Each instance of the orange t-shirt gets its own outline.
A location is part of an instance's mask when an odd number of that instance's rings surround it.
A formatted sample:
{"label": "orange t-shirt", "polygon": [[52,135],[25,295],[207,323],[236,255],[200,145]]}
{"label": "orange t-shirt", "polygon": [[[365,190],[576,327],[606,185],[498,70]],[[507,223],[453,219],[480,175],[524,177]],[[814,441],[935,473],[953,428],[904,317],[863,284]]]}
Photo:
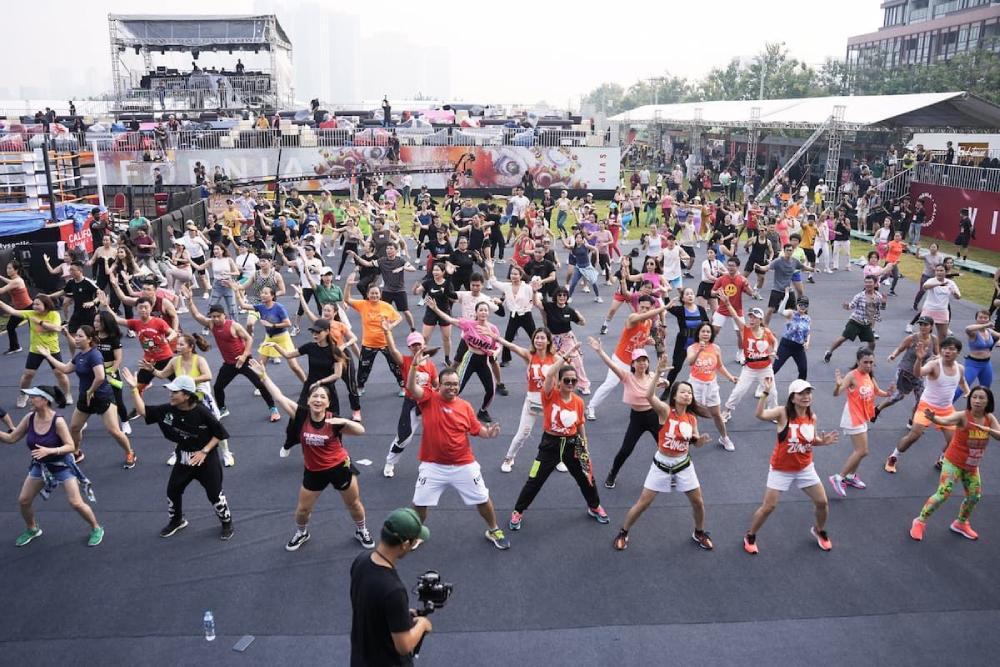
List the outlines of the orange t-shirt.
{"label": "orange t-shirt", "polygon": [[385,331],[381,327],[382,320],[386,319],[394,323],[400,319],[400,315],[392,305],[384,301],[373,302],[366,300],[351,300],[347,303],[360,314],[362,323],[362,346],[370,348],[381,349],[387,346]]}
{"label": "orange t-shirt", "polygon": [[798,472],[809,466],[812,462],[812,444],[816,438],[815,417],[796,417],[791,419],[785,429],[780,433],[770,461],[770,466],[775,470],[787,472]]}
{"label": "orange t-shirt", "polygon": [[344,323],[336,320],[331,320],[330,323],[329,334],[338,346],[343,344],[344,340],[349,337],[348,329]]}
{"label": "orange t-shirt", "polygon": [[948,446],[944,455],[947,460],[961,469],[971,472],[975,471],[980,465],[991,435],[986,428],[990,422],[986,420],[984,424],[977,424],[973,419],[971,412],[967,411],[966,415],[968,422],[966,429],[957,429]]}
{"label": "orange t-shirt", "polygon": [[897,263],[904,249],[904,242],[892,240],[887,245],[887,251],[885,259],[887,263]]}
{"label": "orange t-shirt", "polygon": [[694,414],[686,412],[682,415],[672,408],[667,420],[660,428],[657,437],[657,443],[660,453],[670,457],[682,456],[688,453],[690,441],[697,431],[697,422]]}
{"label": "orange t-shirt", "polygon": [[855,379],[855,385],[847,390],[847,402],[845,406],[845,416],[849,418],[852,427],[856,427],[866,423],[874,416],[875,406],[875,385],[870,375],[859,373],[855,371],[851,371]]}
{"label": "orange t-shirt", "polygon": [[775,349],[776,340],[774,334],[764,326],[763,335],[759,337],[755,336],[751,327],[744,326],[741,333],[742,347],[746,360],[746,367],[753,369],[764,369],[771,365],[772,361],[770,355]]}
{"label": "orange t-shirt", "polygon": [[632,352],[636,349],[644,347],[648,340],[652,325],[652,319],[648,318],[638,322],[631,326],[626,326],[623,330],[614,353],[617,358],[629,366],[632,361]]}
{"label": "orange t-shirt", "polygon": [[[717,344],[713,343],[709,343],[704,350],[700,351],[691,366],[691,370],[690,374],[691,378],[704,382],[715,382],[717,370],[722,363],[721,350]],[[696,343],[688,348],[689,350],[698,348],[700,344]]]}
{"label": "orange t-shirt", "polygon": [[544,419],[543,426],[545,432],[558,437],[571,437],[577,434],[579,426],[584,420],[584,404],[582,399],[574,392],[566,402],[562,399],[559,388],[555,387],[550,392],[542,394],[543,414]]}
{"label": "orange t-shirt", "polygon": [[540,393],[543,389],[545,374],[554,363],[554,356],[550,355],[541,358],[537,353],[533,353],[530,358],[527,369],[527,387],[526,391],[530,393]]}

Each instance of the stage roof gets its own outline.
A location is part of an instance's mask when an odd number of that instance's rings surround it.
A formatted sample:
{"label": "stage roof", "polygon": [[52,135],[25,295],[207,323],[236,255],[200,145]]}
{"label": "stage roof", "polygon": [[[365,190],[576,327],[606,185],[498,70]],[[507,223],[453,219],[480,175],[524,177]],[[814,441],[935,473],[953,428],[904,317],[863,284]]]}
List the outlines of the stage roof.
{"label": "stage roof", "polygon": [[760,125],[766,127],[816,128],[823,124],[839,104],[845,106],[844,123],[847,129],[945,128],[1000,129],[1000,107],[969,93],[955,92],[870,96],[840,96],[784,99],[735,101],[715,101],[643,106],[612,116],[609,120],[627,122],[660,122],[668,124],[692,125],[696,119],[696,109],[701,109],[700,126],[729,126],[746,127],[751,121],[751,108],[760,107]]}
{"label": "stage roof", "polygon": [[193,48],[240,48],[275,45],[285,49],[291,49],[290,41],[275,15],[110,15],[109,20],[117,22],[117,34],[114,39],[114,44],[129,47],[144,47],[167,50],[189,50]]}

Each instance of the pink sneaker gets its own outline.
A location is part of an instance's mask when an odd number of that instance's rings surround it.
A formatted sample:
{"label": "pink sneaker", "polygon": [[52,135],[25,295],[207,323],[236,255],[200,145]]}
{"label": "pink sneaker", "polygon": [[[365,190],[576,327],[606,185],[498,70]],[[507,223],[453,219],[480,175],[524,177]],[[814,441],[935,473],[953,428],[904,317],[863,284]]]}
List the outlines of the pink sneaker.
{"label": "pink sneaker", "polygon": [[911,524],[911,528],[909,532],[911,538],[916,541],[921,541],[923,538],[926,525],[924,521],[923,521],[918,518],[914,518]]}
{"label": "pink sneaker", "polygon": [[979,536],[977,532],[973,530],[969,522],[967,521],[963,522],[956,520],[950,524],[950,530],[970,540],[977,540]]}

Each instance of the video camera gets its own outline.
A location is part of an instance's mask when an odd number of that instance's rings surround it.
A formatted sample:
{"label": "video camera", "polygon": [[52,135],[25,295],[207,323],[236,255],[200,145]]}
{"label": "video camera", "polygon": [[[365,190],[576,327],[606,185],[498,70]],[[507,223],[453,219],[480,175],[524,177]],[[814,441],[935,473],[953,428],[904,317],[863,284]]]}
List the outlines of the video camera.
{"label": "video camera", "polygon": [[424,606],[416,613],[421,616],[427,616],[437,609],[444,607],[453,590],[453,584],[442,581],[438,571],[429,570],[419,576],[415,591],[418,599]]}

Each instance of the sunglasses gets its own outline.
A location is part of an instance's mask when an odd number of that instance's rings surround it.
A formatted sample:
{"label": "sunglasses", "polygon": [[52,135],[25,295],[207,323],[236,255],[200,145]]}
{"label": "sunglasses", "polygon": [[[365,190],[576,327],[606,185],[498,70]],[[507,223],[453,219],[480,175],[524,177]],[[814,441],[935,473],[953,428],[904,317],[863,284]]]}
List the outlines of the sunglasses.
{"label": "sunglasses", "polygon": [[575,378],[563,378],[561,383],[568,385],[576,385],[578,380]]}

